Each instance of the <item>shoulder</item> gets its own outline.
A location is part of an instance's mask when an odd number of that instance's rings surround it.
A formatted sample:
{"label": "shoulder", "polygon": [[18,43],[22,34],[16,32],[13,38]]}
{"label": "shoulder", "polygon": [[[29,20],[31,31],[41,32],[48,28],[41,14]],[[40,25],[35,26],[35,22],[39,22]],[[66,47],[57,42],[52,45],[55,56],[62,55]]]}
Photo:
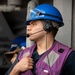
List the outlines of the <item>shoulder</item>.
{"label": "shoulder", "polygon": [[23,50],[22,50],[20,54],[22,54],[28,51],[30,51],[37,45],[35,44],[30,47],[28,47]]}
{"label": "shoulder", "polygon": [[29,56],[34,49],[36,45],[35,43],[34,45],[33,45],[30,47],[28,47],[21,51],[18,58],[19,60],[26,56]]}
{"label": "shoulder", "polygon": [[65,45],[62,43],[56,40],[55,41],[55,45],[60,48],[62,48],[66,50],[72,50],[72,48],[66,45]]}
{"label": "shoulder", "polygon": [[66,62],[69,61],[70,61],[72,64],[74,60],[75,62],[75,51],[73,50],[69,55],[66,61]]}
{"label": "shoulder", "polygon": [[70,75],[75,75],[75,51],[72,51],[67,58],[65,63],[62,69],[62,74],[60,75],[67,75],[65,74]]}
{"label": "shoulder", "polygon": [[69,66],[72,65],[70,66],[75,65],[75,51],[73,50],[68,56],[65,63],[66,66]]}

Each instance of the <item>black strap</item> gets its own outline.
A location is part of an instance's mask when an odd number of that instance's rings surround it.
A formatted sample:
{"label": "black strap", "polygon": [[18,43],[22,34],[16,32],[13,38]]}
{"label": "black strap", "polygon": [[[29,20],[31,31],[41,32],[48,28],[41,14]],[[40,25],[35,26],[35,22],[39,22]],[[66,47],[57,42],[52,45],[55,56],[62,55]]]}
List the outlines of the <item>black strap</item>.
{"label": "black strap", "polygon": [[19,62],[18,57],[21,51],[19,52],[17,57],[12,65],[5,74],[5,75],[9,75],[15,65]]}
{"label": "black strap", "polygon": [[18,58],[17,57],[15,61],[5,74],[5,75],[9,75],[13,68],[17,63],[18,62]]}

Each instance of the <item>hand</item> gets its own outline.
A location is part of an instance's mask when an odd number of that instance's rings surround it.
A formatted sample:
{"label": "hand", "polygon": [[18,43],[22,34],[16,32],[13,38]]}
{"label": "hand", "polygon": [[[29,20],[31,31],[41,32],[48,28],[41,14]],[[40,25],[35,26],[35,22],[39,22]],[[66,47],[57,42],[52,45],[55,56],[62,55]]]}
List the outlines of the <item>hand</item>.
{"label": "hand", "polygon": [[25,57],[20,60],[16,65],[15,68],[18,69],[19,72],[24,72],[25,71],[33,68],[33,59],[28,56],[29,57]]}

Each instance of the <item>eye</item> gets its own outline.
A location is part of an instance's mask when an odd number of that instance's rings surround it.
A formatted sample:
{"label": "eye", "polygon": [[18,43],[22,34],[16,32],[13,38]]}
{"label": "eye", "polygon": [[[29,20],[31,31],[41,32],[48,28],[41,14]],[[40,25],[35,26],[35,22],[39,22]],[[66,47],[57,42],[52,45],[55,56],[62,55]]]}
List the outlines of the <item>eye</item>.
{"label": "eye", "polygon": [[33,25],[36,25],[36,23],[33,23]]}
{"label": "eye", "polygon": [[36,21],[32,21],[31,20],[30,25],[34,25],[32,26],[37,25],[37,22]]}

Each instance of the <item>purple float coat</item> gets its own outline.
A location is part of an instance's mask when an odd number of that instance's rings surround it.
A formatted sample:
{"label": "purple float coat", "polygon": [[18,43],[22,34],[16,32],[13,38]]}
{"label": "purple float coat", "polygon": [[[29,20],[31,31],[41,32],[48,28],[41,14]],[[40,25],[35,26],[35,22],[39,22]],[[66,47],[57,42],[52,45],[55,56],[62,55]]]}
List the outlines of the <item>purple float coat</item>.
{"label": "purple float coat", "polygon": [[[72,49],[62,44],[57,41],[55,41],[55,42],[51,48],[45,52],[41,58],[40,58],[36,64],[36,75],[60,75],[62,68],[68,56],[72,50]],[[36,43],[35,45],[31,46],[33,47],[27,48],[23,51],[21,52],[18,59],[20,60],[24,57],[29,55],[31,57],[36,46]],[[19,74],[21,75],[33,75],[32,71],[31,70],[27,70],[29,71],[26,71],[22,73]]]}

